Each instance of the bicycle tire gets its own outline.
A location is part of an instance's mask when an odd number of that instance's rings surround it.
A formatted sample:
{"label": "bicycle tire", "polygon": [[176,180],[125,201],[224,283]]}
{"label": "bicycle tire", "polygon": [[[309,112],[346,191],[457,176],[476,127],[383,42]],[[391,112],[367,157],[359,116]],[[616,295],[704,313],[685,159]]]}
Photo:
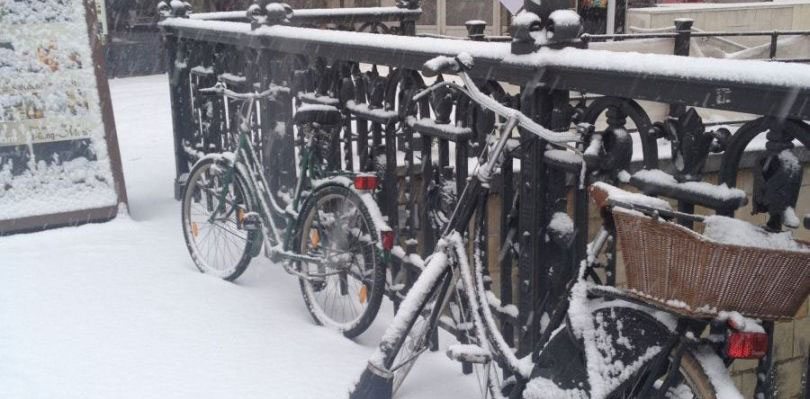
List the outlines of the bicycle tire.
{"label": "bicycle tire", "polygon": [[[375,320],[381,304],[385,289],[386,265],[377,255],[377,246],[380,241],[379,231],[366,204],[356,191],[340,184],[328,184],[315,190],[307,199],[300,214],[298,228],[293,248],[302,255],[315,256],[325,252],[317,250],[326,232],[322,229],[312,229],[318,212],[322,212],[329,201],[337,200],[342,204],[350,203],[355,207],[360,223],[354,227],[361,233],[354,237],[354,242],[361,245],[342,249],[342,257],[350,256],[353,262],[362,258],[362,263],[358,269],[362,273],[359,277],[351,275],[352,264],[346,273],[324,277],[324,282],[315,284],[312,279],[299,278],[302,295],[310,315],[316,323],[338,330],[348,338],[354,338],[365,332]],[[328,294],[328,290],[334,287],[334,283],[338,284],[338,293],[350,301],[357,297],[360,303],[360,312],[354,317],[347,320],[337,320],[335,315],[330,315],[324,307],[320,293]],[[338,250],[337,245],[341,245],[341,231],[332,230],[325,238],[328,244],[334,243],[330,250]],[[301,262],[297,262],[298,272],[304,272],[305,265]],[[353,286],[350,278],[362,285],[354,284],[358,291],[349,293]],[[370,242],[362,243],[362,239],[367,234],[370,238]],[[346,229],[343,233],[349,232],[351,237],[350,229]],[[317,244],[313,241],[317,233]],[[372,263],[371,268],[367,267],[368,262]],[[354,304],[349,302],[354,310]]]}
{"label": "bicycle tire", "polygon": [[[393,362],[395,366],[399,363],[403,365],[398,369],[393,371],[392,388],[393,395],[397,392],[413,367],[419,356],[413,353],[426,350],[430,343],[430,338],[438,326],[438,321],[439,317],[433,313],[441,311],[441,306],[437,306],[439,298],[444,291],[441,287],[446,283],[446,279],[450,278],[449,272],[437,280],[437,285],[433,292],[426,300],[416,318],[412,323],[407,335],[396,350]],[[409,348],[409,352],[403,352],[403,347]]]}
{"label": "bicycle tire", "polygon": [[[254,256],[254,247],[261,242],[261,233],[257,231],[249,231],[241,229],[239,218],[246,213],[256,209],[254,201],[244,177],[236,169],[230,193],[233,202],[238,208],[235,214],[232,210],[227,210],[227,214],[235,217],[234,221],[229,219],[222,221],[222,226],[192,216],[192,202],[196,197],[205,198],[210,202],[218,191],[212,189],[209,195],[204,195],[198,190],[207,172],[211,183],[215,183],[222,173],[220,170],[215,176],[208,173],[218,162],[213,158],[205,158],[197,163],[189,174],[189,178],[185,187],[182,203],[181,218],[185,242],[194,263],[198,270],[203,273],[213,275],[228,281],[234,281],[244,273]],[[211,226],[218,227],[232,239],[235,235],[237,240],[227,240],[221,236],[211,245],[217,246],[228,245],[228,254],[233,255],[231,260],[223,263],[225,267],[213,267],[210,257],[210,248],[204,252],[200,247],[202,243],[198,242],[197,238],[202,238],[201,226],[209,227],[208,236],[213,230]],[[211,203],[203,207],[208,210]],[[227,229],[235,226],[235,230]]]}
{"label": "bicycle tire", "polygon": [[701,364],[692,353],[686,352],[681,360],[680,371],[681,375],[684,379],[684,382],[689,386],[694,394],[697,395],[695,399],[717,399],[717,395],[713,383]]}
{"label": "bicycle tire", "polygon": [[[717,399],[717,395],[713,383],[701,364],[692,352],[688,351],[682,355],[679,371],[682,383],[675,388],[671,388],[664,396],[670,399]],[[642,399],[637,394],[624,392],[611,394],[609,399]],[[683,387],[689,389],[689,392],[682,392]],[[643,374],[636,379],[641,381],[644,376]],[[672,354],[669,358],[672,360]],[[679,394],[679,387],[681,390]]]}

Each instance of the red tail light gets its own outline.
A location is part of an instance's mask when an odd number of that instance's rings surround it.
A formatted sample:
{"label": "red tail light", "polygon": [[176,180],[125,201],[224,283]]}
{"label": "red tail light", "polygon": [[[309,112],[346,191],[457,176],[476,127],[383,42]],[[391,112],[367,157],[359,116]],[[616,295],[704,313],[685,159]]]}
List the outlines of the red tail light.
{"label": "red tail light", "polygon": [[729,357],[735,359],[758,359],[763,357],[767,354],[768,348],[768,335],[765,333],[758,333],[734,331],[729,334],[727,341],[727,345],[726,352]]}
{"label": "red tail light", "polygon": [[368,191],[374,191],[377,187],[377,177],[373,175],[359,175],[354,178],[354,185],[357,190]]}
{"label": "red tail light", "polygon": [[394,233],[393,231],[384,231],[383,230],[381,239],[382,243],[382,246],[385,251],[390,251],[393,249],[395,240]]}

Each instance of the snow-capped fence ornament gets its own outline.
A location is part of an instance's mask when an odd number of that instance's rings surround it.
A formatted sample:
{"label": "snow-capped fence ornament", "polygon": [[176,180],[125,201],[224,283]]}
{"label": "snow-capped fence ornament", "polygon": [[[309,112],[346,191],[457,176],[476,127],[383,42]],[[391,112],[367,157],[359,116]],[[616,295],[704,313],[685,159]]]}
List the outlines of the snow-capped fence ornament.
{"label": "snow-capped fence ornament", "polygon": [[[513,18],[512,53],[517,54],[528,54],[536,51],[543,47],[557,48],[570,47],[585,48],[586,44],[580,39],[584,30],[580,16],[575,11],[563,8],[551,9],[555,3],[543,6],[533,3],[535,7],[528,7]],[[530,11],[531,8],[537,12]],[[527,1],[527,5],[531,2]]]}
{"label": "snow-capped fence ornament", "polygon": [[176,18],[188,18],[192,11],[192,7],[190,3],[184,1],[178,0],[172,0],[168,3],[165,1],[161,1],[157,6],[158,14],[162,19],[171,17]]}
{"label": "snow-capped fence ornament", "polygon": [[269,25],[288,24],[294,13],[292,7],[285,3],[274,0],[254,0],[254,3],[247,9],[247,17],[251,22],[251,26],[253,30],[265,25]]}
{"label": "snow-capped fence ornament", "polygon": [[[451,116],[457,96],[457,92],[448,86],[444,86],[435,90],[431,93],[430,102],[435,114],[434,118],[437,124],[451,124]],[[444,81],[443,75],[439,75],[437,79],[438,82]]]}

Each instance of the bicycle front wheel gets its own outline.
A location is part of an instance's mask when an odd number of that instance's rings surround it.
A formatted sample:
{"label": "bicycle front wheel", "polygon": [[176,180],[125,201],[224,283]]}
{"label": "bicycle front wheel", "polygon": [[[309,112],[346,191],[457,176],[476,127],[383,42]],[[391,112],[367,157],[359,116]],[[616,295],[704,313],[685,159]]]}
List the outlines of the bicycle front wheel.
{"label": "bicycle front wheel", "polygon": [[308,309],[316,323],[338,330],[350,339],[366,331],[376,317],[384,294],[385,278],[385,265],[378,255],[379,232],[367,206],[355,191],[340,185],[327,185],[312,194],[302,209],[296,247],[302,255],[317,259],[317,262],[299,262],[298,268],[305,276],[300,279],[301,290]]}
{"label": "bicycle front wheel", "polygon": [[204,159],[197,164],[190,173],[183,198],[181,215],[184,237],[191,256],[196,266],[201,272],[213,275],[228,281],[234,281],[245,271],[253,257],[252,251],[261,239],[261,232],[244,230],[243,222],[246,214],[255,209],[244,179],[239,173],[235,173],[231,182],[227,187],[227,193],[222,204],[220,199],[226,187],[225,180],[226,166],[220,165],[213,159]]}

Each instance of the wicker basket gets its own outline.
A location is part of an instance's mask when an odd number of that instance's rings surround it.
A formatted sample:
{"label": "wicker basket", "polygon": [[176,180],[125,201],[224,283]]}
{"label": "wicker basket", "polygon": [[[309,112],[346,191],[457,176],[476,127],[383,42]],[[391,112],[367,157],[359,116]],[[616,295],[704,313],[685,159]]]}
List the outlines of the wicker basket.
{"label": "wicker basket", "polygon": [[654,219],[637,213],[614,209],[613,215],[627,275],[628,295],[686,316],[697,318],[714,318],[718,311],[736,311],[747,317],[769,320],[792,319],[810,292],[810,253],[745,247],[721,244],[709,240],[697,233],[674,223]]}

